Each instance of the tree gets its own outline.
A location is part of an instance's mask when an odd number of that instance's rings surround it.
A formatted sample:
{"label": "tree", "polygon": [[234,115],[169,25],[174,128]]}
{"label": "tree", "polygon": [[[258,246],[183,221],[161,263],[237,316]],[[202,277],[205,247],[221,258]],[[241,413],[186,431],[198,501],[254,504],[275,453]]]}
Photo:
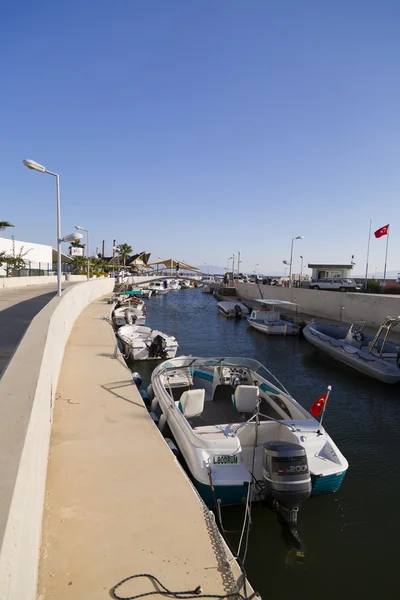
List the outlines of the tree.
{"label": "tree", "polygon": [[87,260],[85,257],[81,256],[74,256],[73,259],[73,270],[75,274],[85,274],[87,271]]}
{"label": "tree", "polygon": [[124,268],[126,267],[126,261],[127,257],[131,254],[132,250],[132,248],[129,244],[125,243],[121,244],[117,247],[117,252],[122,259]]}
{"label": "tree", "polygon": [[12,227],[14,227],[14,225],[7,221],[0,221],[0,231],[2,231],[7,228]]}

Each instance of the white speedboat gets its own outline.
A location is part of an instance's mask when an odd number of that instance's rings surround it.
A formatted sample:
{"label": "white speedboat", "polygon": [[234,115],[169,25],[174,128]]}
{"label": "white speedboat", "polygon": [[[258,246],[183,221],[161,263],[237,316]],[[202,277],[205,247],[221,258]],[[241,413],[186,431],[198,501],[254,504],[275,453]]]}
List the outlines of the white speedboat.
{"label": "white speedboat", "polygon": [[172,279],[168,281],[168,289],[171,290],[176,291],[181,289],[181,285],[178,280]]}
{"label": "white speedboat", "polygon": [[114,325],[118,328],[125,325],[130,325],[134,324],[139,325],[145,325],[146,319],[146,312],[144,306],[140,307],[136,307],[125,305],[114,309],[112,317]]}
{"label": "white speedboat", "polygon": [[168,293],[169,289],[167,280],[163,280],[165,281],[154,281],[149,284],[148,289],[151,290],[154,295],[164,295]]}
{"label": "white speedboat", "polygon": [[237,318],[246,317],[250,312],[246,306],[239,302],[235,302],[224,301],[216,303],[221,314],[229,318]]}
{"label": "white speedboat", "polygon": [[390,331],[400,323],[400,316],[392,317],[388,316],[382,323],[374,337],[363,333],[365,322],[354,322],[349,329],[323,323],[312,323],[303,328],[303,335],[314,346],[336,359],[360,372],[386,383],[391,384],[400,382],[400,346],[387,340]]}
{"label": "white speedboat", "polygon": [[299,325],[283,319],[279,311],[276,310],[276,306],[287,305],[296,306],[292,302],[274,299],[258,299],[256,301],[262,304],[262,308],[257,310],[253,310],[247,320],[250,326],[264,333],[272,335],[297,335],[299,332]]}
{"label": "white speedboat", "polygon": [[150,328],[138,325],[124,325],[117,330],[117,335],[123,346],[126,357],[130,356],[134,360],[145,360],[175,358],[178,347],[178,343],[175,337],[171,336]]}
{"label": "white speedboat", "polygon": [[183,457],[196,487],[206,503],[210,506],[217,504],[239,504],[246,499],[250,485],[254,483],[252,494],[261,499],[261,491],[276,482],[282,491],[308,489],[307,495],[335,491],[339,488],[348,467],[347,461],[323,427],[290,394],[258,361],[245,358],[211,358],[181,357],[160,364],[153,372],[149,394],[153,398],[151,410],[160,416],[159,427],[162,432],[166,423]]}

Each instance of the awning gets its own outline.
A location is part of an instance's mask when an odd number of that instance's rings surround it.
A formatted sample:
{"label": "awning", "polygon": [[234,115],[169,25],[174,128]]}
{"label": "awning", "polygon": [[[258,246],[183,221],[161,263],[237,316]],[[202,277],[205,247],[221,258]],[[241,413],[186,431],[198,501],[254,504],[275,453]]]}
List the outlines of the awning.
{"label": "awning", "polygon": [[149,263],[149,265],[163,265],[168,269],[173,269],[177,267],[178,264],[181,270],[185,270],[198,271],[199,269],[186,263],[182,261],[171,258],[169,259],[161,260],[160,258],[159,260]]}

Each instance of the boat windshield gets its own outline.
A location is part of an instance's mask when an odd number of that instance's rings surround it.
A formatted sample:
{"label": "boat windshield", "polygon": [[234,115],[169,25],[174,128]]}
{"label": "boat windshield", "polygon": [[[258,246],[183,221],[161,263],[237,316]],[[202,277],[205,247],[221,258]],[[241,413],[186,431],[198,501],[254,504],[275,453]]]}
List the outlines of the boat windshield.
{"label": "boat windshield", "polygon": [[257,360],[244,357],[231,357],[201,358],[188,356],[190,357],[181,357],[169,360],[159,366],[161,371],[175,370],[181,368],[199,368],[204,367],[211,368],[217,366],[232,366],[248,368],[249,370],[254,372],[264,379],[269,380],[273,379],[274,381],[280,389],[290,396],[290,394],[279,380],[264,366],[259,362]]}

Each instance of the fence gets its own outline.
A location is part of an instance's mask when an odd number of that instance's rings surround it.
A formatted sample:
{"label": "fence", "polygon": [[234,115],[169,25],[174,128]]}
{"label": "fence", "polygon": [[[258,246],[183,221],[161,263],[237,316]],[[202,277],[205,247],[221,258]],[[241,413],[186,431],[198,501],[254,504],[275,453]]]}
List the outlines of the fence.
{"label": "fence", "polygon": [[[0,277],[16,277],[49,276],[57,274],[57,263],[52,263],[36,262],[25,260],[23,265],[17,265],[7,262],[0,263]],[[73,263],[62,263],[62,273],[73,273]]]}

